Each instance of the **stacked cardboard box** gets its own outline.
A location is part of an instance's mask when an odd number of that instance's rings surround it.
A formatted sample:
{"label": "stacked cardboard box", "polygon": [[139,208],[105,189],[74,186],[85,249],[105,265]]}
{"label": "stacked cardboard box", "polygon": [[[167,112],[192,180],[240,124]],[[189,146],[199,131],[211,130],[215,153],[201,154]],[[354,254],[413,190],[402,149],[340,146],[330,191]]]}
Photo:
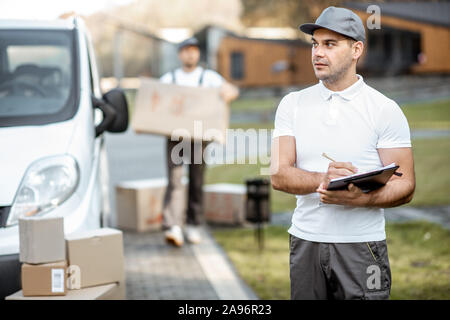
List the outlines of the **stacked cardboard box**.
{"label": "stacked cardboard box", "polygon": [[245,185],[233,184],[212,184],[203,186],[204,196],[203,195],[204,212],[205,218],[207,222],[218,224],[241,225],[245,223],[246,201],[246,189]]}
{"label": "stacked cardboard box", "polygon": [[38,264],[65,260],[64,224],[63,217],[43,218],[23,218],[19,219],[19,239],[20,253],[19,257],[21,262],[33,264]]}
{"label": "stacked cardboard box", "polygon": [[[149,179],[145,180],[124,181],[116,186],[116,201],[117,225],[120,229],[131,230],[141,232],[161,229],[163,216],[162,213],[164,201],[164,197],[167,185],[167,179]],[[186,207],[186,188],[187,180],[185,177],[182,181],[184,188],[184,199],[180,205],[183,206],[183,211]]]}
{"label": "stacked cardboard box", "polygon": [[124,269],[123,236],[120,230],[107,228],[103,228],[76,233],[66,236],[67,254],[70,265],[75,272],[72,276],[74,282],[70,281],[70,287],[74,287],[84,288],[111,283],[119,283],[119,286],[124,286]]}
{"label": "stacked cardboard box", "polygon": [[24,299],[55,299],[59,298],[70,299],[125,299],[123,239],[121,230],[107,229],[99,229],[80,232],[64,236],[63,218],[28,218],[19,220],[20,248],[20,259],[23,263],[22,268],[22,290],[6,298],[11,300]]}
{"label": "stacked cardboard box", "polygon": [[67,291],[66,282],[66,273],[67,267],[65,251],[64,228],[63,217],[54,217],[52,218],[23,218],[19,219],[19,243],[20,249],[19,260],[23,263],[21,269],[22,287],[24,296],[45,296],[66,295]]}
{"label": "stacked cardboard box", "polygon": [[67,291],[66,283],[67,275],[66,277],[67,264],[65,260],[60,262],[49,263],[34,265],[24,263],[22,266],[21,272],[23,291],[23,296],[41,296],[66,295]]}

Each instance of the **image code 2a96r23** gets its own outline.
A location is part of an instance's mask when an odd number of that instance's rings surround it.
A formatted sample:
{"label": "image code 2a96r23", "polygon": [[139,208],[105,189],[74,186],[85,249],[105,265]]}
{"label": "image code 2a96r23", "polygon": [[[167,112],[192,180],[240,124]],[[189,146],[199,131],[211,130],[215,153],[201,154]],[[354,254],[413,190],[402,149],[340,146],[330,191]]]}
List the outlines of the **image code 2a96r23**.
{"label": "image code 2a96r23", "polygon": [[207,317],[207,318],[213,314],[230,315],[270,315],[272,312],[271,305],[228,305],[224,304],[219,308],[210,307],[202,306],[190,306],[187,304],[184,306],[179,307],[178,312],[179,315],[203,315]]}

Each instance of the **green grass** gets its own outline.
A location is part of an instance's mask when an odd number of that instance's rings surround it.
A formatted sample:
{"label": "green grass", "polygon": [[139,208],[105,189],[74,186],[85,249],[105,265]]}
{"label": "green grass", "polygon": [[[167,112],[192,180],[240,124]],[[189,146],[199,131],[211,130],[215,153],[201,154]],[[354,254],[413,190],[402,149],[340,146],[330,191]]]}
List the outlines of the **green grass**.
{"label": "green grass", "polygon": [[425,139],[416,139],[412,141],[415,165],[416,181],[416,190],[413,199],[409,205],[413,206],[450,205],[450,138],[445,138]]}
{"label": "green grass", "polygon": [[388,224],[386,229],[389,255],[393,281],[392,292],[392,299],[450,299],[450,245],[450,231],[446,230],[435,224],[423,222],[411,222],[407,223],[402,223]]}
{"label": "green grass", "polygon": [[274,129],[274,122],[272,121],[270,122],[260,122],[256,123],[252,122],[248,123],[230,123],[229,128],[232,129],[245,129],[243,130],[252,129]]}
{"label": "green grass", "polygon": [[[412,201],[407,205],[414,206],[450,205],[450,138],[445,138],[427,139],[416,139],[412,141],[415,162],[416,184],[416,190]],[[245,184],[245,179],[260,176],[261,164],[248,164],[248,160],[246,164],[239,164],[221,165],[207,168],[205,179],[206,183],[232,183]],[[285,193],[279,191],[271,190],[271,208],[273,213],[291,211],[295,208],[296,202],[295,196]]]}
{"label": "green grass", "polygon": [[[388,248],[392,277],[391,299],[450,299],[450,245],[450,231],[444,229],[437,225],[424,222],[410,222],[406,223],[388,223],[386,227]],[[217,230],[213,232],[216,240],[225,250],[241,276],[261,299],[290,299],[289,268],[289,252],[288,235],[285,227],[275,226],[269,226],[264,229],[265,239],[265,249],[260,253],[252,229]]]}
{"label": "green grass", "polygon": [[[450,130],[450,100],[440,100],[436,101],[401,105],[402,110],[407,118],[409,123],[410,129],[431,129]],[[266,98],[264,99],[243,99],[237,100],[231,104],[231,111],[235,113],[244,112],[252,112],[264,114],[265,113],[276,110],[279,100],[278,98]],[[266,121],[268,122],[244,123],[231,124],[230,128],[241,128],[245,129],[252,128],[264,128],[273,129],[273,121]]]}
{"label": "green grass", "polygon": [[275,111],[281,98],[275,97],[271,97],[269,98],[241,98],[234,101],[230,104],[231,112],[268,112]]}
{"label": "green grass", "polygon": [[442,100],[438,101],[423,103],[406,104],[401,107],[404,113],[408,120],[411,129],[445,129],[450,130],[450,100]]}
{"label": "green grass", "polygon": [[237,269],[240,275],[261,299],[289,299],[289,250],[288,235],[285,228],[279,227],[268,227],[264,228],[265,246],[264,250],[260,253],[254,235],[254,231],[250,229],[231,229],[214,231],[213,234],[217,242],[222,246]]}

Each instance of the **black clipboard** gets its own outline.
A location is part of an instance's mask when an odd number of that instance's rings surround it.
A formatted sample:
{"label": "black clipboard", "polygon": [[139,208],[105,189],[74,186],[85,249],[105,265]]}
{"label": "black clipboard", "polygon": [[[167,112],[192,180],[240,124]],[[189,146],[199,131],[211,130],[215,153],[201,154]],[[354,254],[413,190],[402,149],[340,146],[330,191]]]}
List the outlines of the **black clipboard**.
{"label": "black clipboard", "polygon": [[[340,190],[347,189],[348,185],[352,183],[361,189],[366,193],[377,189],[385,185],[387,182],[399,167],[399,166],[394,164],[388,166],[384,168],[377,169],[372,171],[360,174],[356,174],[351,176],[333,179],[330,182],[326,190]],[[396,173],[396,175],[401,175],[400,173]]]}

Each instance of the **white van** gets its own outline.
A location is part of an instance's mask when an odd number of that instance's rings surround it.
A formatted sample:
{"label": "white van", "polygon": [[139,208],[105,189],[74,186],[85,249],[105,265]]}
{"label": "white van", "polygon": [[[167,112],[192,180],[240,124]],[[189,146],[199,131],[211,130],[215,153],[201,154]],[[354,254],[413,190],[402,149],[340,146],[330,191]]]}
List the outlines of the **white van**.
{"label": "white van", "polygon": [[0,20],[0,299],[20,289],[20,277],[18,219],[25,216],[64,216],[65,234],[104,226],[107,220],[105,205],[107,194],[107,165],[102,132],[124,132],[128,124],[127,102],[122,90],[114,89],[102,96],[93,49],[90,38],[82,20],[75,18],[66,20],[48,21],[30,21]]}

